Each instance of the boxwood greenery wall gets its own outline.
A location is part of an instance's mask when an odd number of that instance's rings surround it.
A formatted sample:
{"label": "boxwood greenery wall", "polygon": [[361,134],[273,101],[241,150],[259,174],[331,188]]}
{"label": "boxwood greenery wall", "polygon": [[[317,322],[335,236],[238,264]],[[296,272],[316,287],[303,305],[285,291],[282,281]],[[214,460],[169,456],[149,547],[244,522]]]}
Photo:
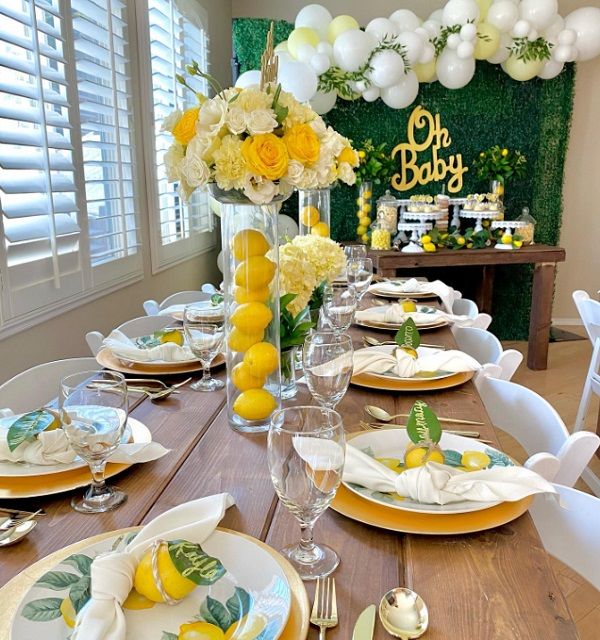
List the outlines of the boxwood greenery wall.
{"label": "boxwood greenery wall", "polygon": [[[393,110],[379,100],[371,104],[361,100],[349,102],[338,99],[336,107],[324,117],[328,123],[358,144],[369,137],[376,143],[386,142],[390,151],[397,143],[405,141],[407,120],[414,107],[419,104],[432,113],[440,113],[443,126],[447,127],[453,144],[440,155],[445,156],[462,152],[464,165],[470,165],[480,151],[494,144],[520,149],[528,158],[527,175],[522,179],[507,183],[505,201],[508,219],[516,218],[526,205],[537,220],[536,242],[557,245],[561,226],[563,173],[571,119],[575,69],[571,64],[556,78],[550,81],[538,80],[522,83],[514,81],[497,66],[478,62],[475,78],[462,90],[447,90],[437,82],[421,85],[418,100],[407,109]],[[497,268],[492,329],[501,339],[526,339],[528,331],[532,267],[514,267]],[[258,67],[270,20],[241,18],[233,21],[234,46],[241,72]],[[357,220],[355,214],[356,187],[341,185],[332,191],[332,236],[339,241],[354,239]],[[462,194],[487,190],[488,185],[478,180],[471,168],[465,175]],[[285,40],[294,26],[284,21],[275,21],[275,43]],[[404,193],[405,197],[414,193],[437,193],[443,185],[432,183]],[[296,216],[296,198],[285,203],[286,213]],[[375,188],[374,196],[378,198],[388,185]],[[426,154],[419,155],[419,164],[429,159]]]}

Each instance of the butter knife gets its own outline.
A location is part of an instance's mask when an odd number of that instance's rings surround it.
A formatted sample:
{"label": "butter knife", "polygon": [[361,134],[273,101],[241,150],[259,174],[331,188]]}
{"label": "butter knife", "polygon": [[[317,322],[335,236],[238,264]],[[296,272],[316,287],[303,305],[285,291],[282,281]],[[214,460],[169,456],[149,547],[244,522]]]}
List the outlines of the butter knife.
{"label": "butter knife", "polygon": [[352,640],[372,640],[374,631],[374,627],[376,610],[376,606],[372,603],[360,614],[355,624],[352,637]]}

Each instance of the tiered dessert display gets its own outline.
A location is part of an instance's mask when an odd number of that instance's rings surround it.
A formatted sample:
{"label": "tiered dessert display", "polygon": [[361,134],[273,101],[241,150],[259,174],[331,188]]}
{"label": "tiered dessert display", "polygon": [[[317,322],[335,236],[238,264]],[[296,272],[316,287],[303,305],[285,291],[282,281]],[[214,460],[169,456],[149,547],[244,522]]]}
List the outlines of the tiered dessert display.
{"label": "tiered dessert display", "polygon": [[474,233],[482,231],[484,227],[489,227],[490,222],[496,220],[502,220],[504,213],[501,198],[496,194],[488,193],[486,194],[472,194],[468,195],[462,209],[459,214],[461,218],[465,218],[475,220],[475,224]]}
{"label": "tiered dessert display", "polygon": [[513,221],[500,220],[491,222],[491,230],[498,234],[495,249],[504,250],[512,250],[521,248],[524,243],[521,234],[522,229],[526,231],[530,223],[527,221]]}

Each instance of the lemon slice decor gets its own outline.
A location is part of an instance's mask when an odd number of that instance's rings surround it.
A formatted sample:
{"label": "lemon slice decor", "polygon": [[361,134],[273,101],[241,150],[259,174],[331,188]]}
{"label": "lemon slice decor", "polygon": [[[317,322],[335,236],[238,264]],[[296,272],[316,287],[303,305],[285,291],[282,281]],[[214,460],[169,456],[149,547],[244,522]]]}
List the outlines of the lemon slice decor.
{"label": "lemon slice decor", "polygon": [[6,438],[9,449],[12,452],[20,445],[24,442],[33,442],[38,435],[44,431],[54,430],[62,427],[60,415],[56,411],[47,408],[43,408],[38,410],[24,414],[14,421],[9,427]]}
{"label": "lemon slice decor", "polygon": [[429,462],[445,463],[445,458],[439,444],[442,434],[442,427],[435,413],[424,401],[417,400],[410,411],[407,423],[407,433],[411,442],[406,448],[404,460],[405,467],[410,468],[421,466]]}
{"label": "lemon slice decor", "polygon": [[417,349],[420,344],[420,335],[415,322],[412,318],[408,318],[401,326],[398,330],[395,336],[395,342],[400,346],[398,347],[416,359],[418,356]]}

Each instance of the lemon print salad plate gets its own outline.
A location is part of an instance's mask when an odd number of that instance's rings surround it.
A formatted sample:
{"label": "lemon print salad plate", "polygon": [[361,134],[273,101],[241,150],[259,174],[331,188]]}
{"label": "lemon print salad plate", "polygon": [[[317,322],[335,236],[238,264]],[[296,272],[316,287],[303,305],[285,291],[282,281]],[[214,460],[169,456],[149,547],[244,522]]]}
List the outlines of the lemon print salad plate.
{"label": "lemon print salad plate", "polygon": [[[415,321],[418,330],[436,329],[450,324],[449,320],[440,313],[440,309],[435,307],[424,305],[416,305],[416,312],[406,312],[405,318],[412,317]],[[366,309],[363,313],[368,314],[368,318],[360,318],[360,311],[358,318],[354,321],[357,325],[375,329],[386,330],[397,330],[402,326],[403,322],[390,322],[385,320],[386,313],[391,309],[389,305],[377,306]],[[379,320],[376,316],[380,316]]]}
{"label": "lemon print salad plate", "polygon": [[[173,606],[149,600],[133,589],[123,606],[128,640],[274,640],[281,636],[287,624],[292,602],[292,595],[285,568],[268,547],[250,537],[218,528],[200,547],[209,564],[214,581],[210,586],[197,586],[180,602]],[[116,532],[108,537],[91,542],[88,546],[65,558],[40,577],[30,586],[16,610],[10,632],[10,640],[30,640],[37,637],[46,640],[68,640],[71,636],[76,615],[90,598],[92,561],[99,554],[113,550],[121,550],[135,536],[135,532],[125,533]],[[136,576],[136,585],[142,590],[142,585]],[[190,581],[178,574],[179,580]]]}
{"label": "lemon print salad plate", "polygon": [[[394,471],[401,473],[411,467],[418,466],[422,461],[419,457],[420,450],[416,449],[412,451],[409,460],[405,456],[406,448],[411,442],[405,429],[391,429],[384,431],[375,431],[357,435],[351,439],[351,444]],[[443,464],[469,472],[500,466],[514,466],[513,461],[505,454],[474,439],[447,433],[443,431],[440,444],[444,459]],[[355,484],[343,482],[345,487],[365,500],[397,510],[418,512],[424,514],[458,514],[479,511],[496,506],[501,502],[485,502],[465,501],[442,505],[421,503],[394,494],[377,492]],[[431,461],[442,463],[442,459],[435,458]]]}

